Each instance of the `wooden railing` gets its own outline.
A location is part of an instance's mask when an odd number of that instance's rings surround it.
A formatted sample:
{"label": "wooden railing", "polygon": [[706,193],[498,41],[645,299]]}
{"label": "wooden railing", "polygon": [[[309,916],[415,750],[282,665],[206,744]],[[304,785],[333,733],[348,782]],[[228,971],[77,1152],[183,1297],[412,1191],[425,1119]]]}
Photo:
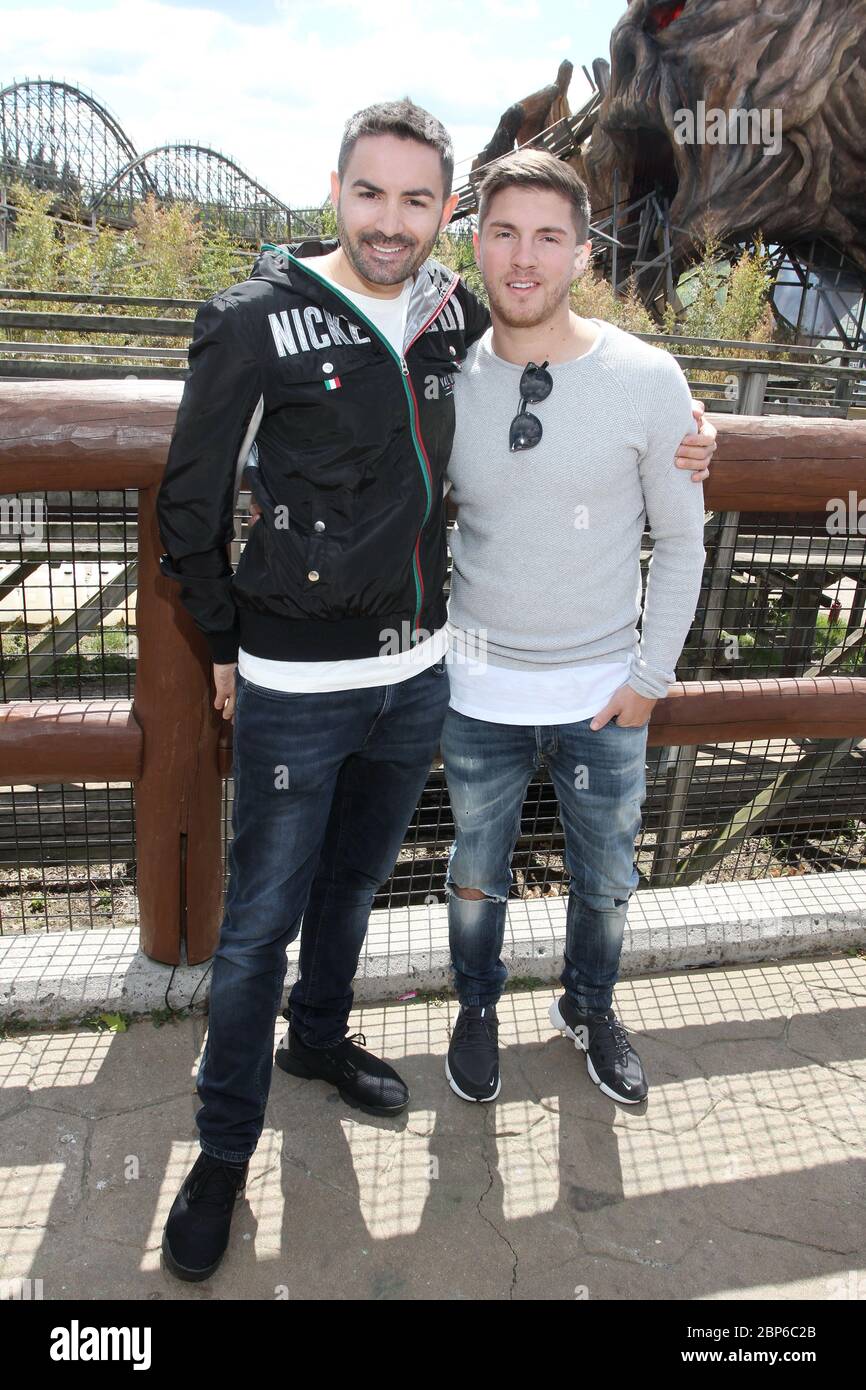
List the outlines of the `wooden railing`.
{"label": "wooden railing", "polygon": [[[213,707],[211,663],[206,643],[178,599],[178,586],[159,572],[160,541],[155,506],[182,386],[180,382],[0,382],[0,495],[47,490],[138,489],[137,669],[133,700],[14,701],[0,706],[0,781],[4,784],[129,781],[135,785],[137,884],[142,951],[160,962],[197,964],[213,954],[222,916],[221,779],[232,771],[232,728]],[[831,499],[866,496],[866,421],[718,415],[712,418],[719,431],[719,446],[704,493],[707,508],[724,512],[824,512]],[[654,706],[647,743],[684,748],[701,743],[789,737],[847,738],[866,736],[866,677],[826,677],[682,682]]]}

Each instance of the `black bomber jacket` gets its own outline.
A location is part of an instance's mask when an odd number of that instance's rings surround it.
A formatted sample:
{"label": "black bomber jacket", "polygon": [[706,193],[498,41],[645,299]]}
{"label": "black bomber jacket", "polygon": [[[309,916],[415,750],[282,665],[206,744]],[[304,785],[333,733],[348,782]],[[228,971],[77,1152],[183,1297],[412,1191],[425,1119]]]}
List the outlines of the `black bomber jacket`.
{"label": "black bomber jacket", "polygon": [[[401,356],[342,292],[315,272],[314,258],[336,248],[336,241],[263,248],[248,278],[203,302],[194,321],[187,376],[157,501],[161,573],[181,583],[180,599],[208,641],[214,663],[236,662],[238,647],[263,658],[312,661],[367,657],[407,649],[445,624],[446,534],[443,483],[454,434],[453,374],[490,322],[487,310],[455,273],[431,258],[414,276]],[[243,470],[263,514],[250,531],[235,574],[225,549],[234,538],[234,509]]]}

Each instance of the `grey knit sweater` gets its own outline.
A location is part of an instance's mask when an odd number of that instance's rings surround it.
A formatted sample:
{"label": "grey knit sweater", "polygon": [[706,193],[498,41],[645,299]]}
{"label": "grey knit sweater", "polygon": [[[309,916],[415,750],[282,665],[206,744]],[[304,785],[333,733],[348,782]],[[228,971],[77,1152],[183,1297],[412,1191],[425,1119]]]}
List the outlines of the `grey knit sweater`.
{"label": "grey knit sweater", "polygon": [[[449,470],[459,520],[451,538],[453,566],[448,628],[457,643],[468,632],[492,665],[540,669],[629,657],[629,686],[649,699],[665,697],[695,613],[705,558],[703,487],[673,461],[682,436],[695,430],[689,385],[673,356],[610,324],[592,318],[601,331],[590,351],[578,359],[550,366],[555,388],[545,402],[528,407],[543,422],[543,438],[533,450],[511,453],[508,446],[509,425],[518,408],[521,368],[492,353],[492,328],[471,349],[455,384],[457,427]],[[640,541],[647,518],[653,543],[639,640],[635,625],[641,613]]]}

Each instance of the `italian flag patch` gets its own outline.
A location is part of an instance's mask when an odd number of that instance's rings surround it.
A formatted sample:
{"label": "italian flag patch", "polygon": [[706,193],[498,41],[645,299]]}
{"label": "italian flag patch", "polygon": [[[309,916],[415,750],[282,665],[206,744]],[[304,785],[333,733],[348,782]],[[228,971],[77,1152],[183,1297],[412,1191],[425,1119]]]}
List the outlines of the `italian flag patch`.
{"label": "italian flag patch", "polygon": [[327,378],[324,383],[326,390],[331,391],[340,388],[341,382],[339,377]]}

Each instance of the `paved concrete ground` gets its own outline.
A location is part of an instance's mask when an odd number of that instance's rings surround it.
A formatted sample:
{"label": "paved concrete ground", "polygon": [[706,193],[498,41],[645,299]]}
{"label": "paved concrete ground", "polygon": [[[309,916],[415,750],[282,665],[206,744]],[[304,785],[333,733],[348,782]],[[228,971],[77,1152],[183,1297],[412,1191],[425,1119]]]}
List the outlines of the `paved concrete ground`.
{"label": "paved concrete ground", "polygon": [[196,1152],[194,1074],[207,1020],[194,1017],[160,1027],[142,1020],[120,1035],[48,1031],[9,1038],[0,1045],[0,1277],[41,1279],[44,1299],[532,1299],[866,1298],[864,1090],[866,1086],[866,959],[853,955],[830,959],[722,968],[638,979],[618,985],[615,1003],[644,1059],[651,1085],[649,1100],[635,1109],[616,1105],[591,1085],[582,1055],[550,1028],[546,1013],[554,989],[508,994],[501,1003],[503,1088],[497,1104],[471,1107],[449,1092],[442,1068],[455,1003],[417,1002],[359,1009],[351,1023],[398,1066],[413,1091],[410,1111],[395,1121],[376,1120],[348,1110],[330,1088],[275,1072],[266,1123],[222,1269],[204,1285],[181,1285],[160,1266],[161,1225]]}

